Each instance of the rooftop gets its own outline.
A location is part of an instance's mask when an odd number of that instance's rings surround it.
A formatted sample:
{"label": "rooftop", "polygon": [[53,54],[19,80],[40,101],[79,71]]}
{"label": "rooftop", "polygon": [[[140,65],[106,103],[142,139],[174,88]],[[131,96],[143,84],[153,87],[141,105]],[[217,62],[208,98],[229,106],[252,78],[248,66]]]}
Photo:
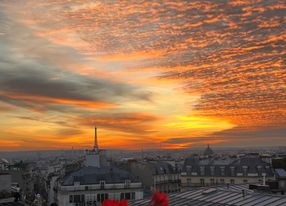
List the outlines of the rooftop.
{"label": "rooftop", "polygon": [[8,198],[4,199],[0,199],[0,206],[24,206],[24,203],[18,202],[14,202],[14,198]]}
{"label": "rooftop", "polygon": [[166,162],[160,161],[148,161],[150,162],[145,162],[146,165],[149,165],[152,170],[154,175],[169,174],[175,173],[175,171],[172,166],[172,165]]}
{"label": "rooftop", "polygon": [[13,202],[7,202],[5,203],[0,203],[0,206],[24,206],[24,204],[23,203]]}
{"label": "rooftop", "polygon": [[[182,206],[286,206],[286,196],[261,193],[258,193],[247,189],[247,187],[243,185],[241,186],[234,185],[229,188],[220,187],[212,188],[203,188],[195,189],[188,191],[180,193],[174,194],[169,195],[169,205]],[[132,201],[129,204],[129,206],[148,206],[150,199],[142,199],[144,200]],[[243,196],[241,188],[245,191],[245,195]]]}
{"label": "rooftop", "polygon": [[[226,176],[230,176],[231,174],[231,168],[234,168],[234,172],[237,173],[241,173],[243,172],[243,168],[246,167],[247,168],[246,172],[249,173],[258,173],[259,176],[262,176],[262,173],[265,173],[267,177],[271,177],[275,175],[273,169],[270,164],[264,161],[261,157],[257,156],[251,156],[247,155],[239,158],[213,158],[201,159],[197,157],[193,156],[188,157],[185,161],[184,166],[185,171],[189,173],[190,175],[193,171],[194,172],[200,173],[200,169],[202,166],[206,169],[204,175],[205,176],[220,176],[220,167],[224,167]],[[211,173],[211,172],[211,167],[215,167],[214,174]]]}
{"label": "rooftop", "polygon": [[275,172],[279,179],[280,178],[284,178],[282,179],[286,178],[286,171],[283,169],[275,169]]}
{"label": "rooftop", "polygon": [[74,182],[80,182],[81,185],[97,184],[101,181],[105,181],[107,183],[121,183],[125,181],[126,180],[136,180],[131,175],[129,172],[119,169],[116,167],[99,167],[101,168],[95,167],[83,167],[77,171],[70,174],[65,177],[62,186],[74,185]]}

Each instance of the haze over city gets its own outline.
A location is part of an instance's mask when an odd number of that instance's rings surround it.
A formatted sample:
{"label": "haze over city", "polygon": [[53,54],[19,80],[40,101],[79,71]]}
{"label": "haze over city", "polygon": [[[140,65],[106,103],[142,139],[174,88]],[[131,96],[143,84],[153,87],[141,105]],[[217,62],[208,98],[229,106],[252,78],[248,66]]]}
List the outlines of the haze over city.
{"label": "haze over city", "polygon": [[286,73],[285,24],[286,3],[282,0],[227,1],[223,0],[213,1],[209,0],[201,1],[193,0],[123,1],[101,0],[96,1],[32,0],[22,1],[2,0],[0,6],[0,151],[32,150],[81,149],[91,147],[93,143],[93,129],[95,125],[98,129],[100,148],[133,150],[150,149],[169,149],[190,148],[210,144],[214,147],[241,147],[286,146]]}

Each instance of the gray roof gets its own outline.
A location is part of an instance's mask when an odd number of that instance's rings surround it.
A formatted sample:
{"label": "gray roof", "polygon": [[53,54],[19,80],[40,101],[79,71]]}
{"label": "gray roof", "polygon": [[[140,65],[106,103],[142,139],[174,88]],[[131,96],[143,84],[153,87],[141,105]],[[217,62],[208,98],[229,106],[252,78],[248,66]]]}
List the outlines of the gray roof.
{"label": "gray roof", "polygon": [[[169,205],[172,206],[286,206],[286,197],[284,196],[267,194],[251,192],[252,193],[246,192],[244,198],[241,191],[227,190],[220,188],[208,189],[210,188],[199,188],[201,189],[196,189],[180,193],[174,194],[169,195]],[[150,199],[144,199],[142,200],[138,200],[129,202],[129,206],[146,206],[150,203]]]}
{"label": "gray roof", "polygon": [[128,172],[124,170],[119,169],[116,167],[99,167],[101,168],[93,167],[83,167],[83,168],[64,177],[63,183],[62,186],[73,185],[75,181],[76,182],[80,182],[81,185],[97,184],[101,181],[105,181],[107,183],[121,183],[126,181],[124,180],[130,180],[133,182],[137,182],[135,178]]}
{"label": "gray roof", "polygon": [[154,161],[156,162],[148,162],[149,166],[151,166],[153,170],[153,174],[159,175],[160,174],[170,174],[175,173],[175,171],[172,166],[172,165],[166,162],[158,161]]}
{"label": "gray roof", "polygon": [[143,165],[145,169],[147,169],[151,171],[153,175],[169,174],[173,174],[178,173],[178,167],[177,169],[173,168],[173,167],[170,163],[162,161],[136,161],[132,163],[137,167],[136,165]]}
{"label": "gray roof", "polygon": [[[258,156],[244,156],[246,157],[234,158],[214,158],[200,159],[197,157],[190,157],[185,160],[184,169],[189,175],[193,172],[198,172],[196,173],[200,175],[200,168],[203,166],[205,169],[203,176],[222,176],[221,173],[221,167],[225,167],[225,171],[223,176],[232,176],[231,171],[232,168],[234,168],[234,173],[242,173],[243,171],[243,167],[246,166],[247,168],[247,173],[258,173],[259,176],[262,176],[262,173],[266,173],[267,178],[268,177],[273,177],[274,173],[273,169],[270,164],[265,162]],[[211,174],[211,168],[214,167],[214,175]]]}
{"label": "gray roof", "polygon": [[275,172],[279,179],[280,178],[286,178],[286,171],[283,169],[275,169]]}

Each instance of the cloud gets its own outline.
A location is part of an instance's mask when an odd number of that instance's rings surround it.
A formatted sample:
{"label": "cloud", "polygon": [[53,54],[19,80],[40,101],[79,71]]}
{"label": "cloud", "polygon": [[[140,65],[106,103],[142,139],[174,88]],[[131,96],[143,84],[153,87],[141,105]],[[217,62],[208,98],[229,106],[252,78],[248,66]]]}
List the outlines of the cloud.
{"label": "cloud", "polygon": [[229,143],[229,140],[224,138],[220,138],[202,137],[193,137],[189,138],[185,137],[187,138],[174,138],[168,139],[165,141],[161,143],[161,147],[166,148],[172,149],[173,148],[189,148],[195,146],[204,146],[208,144],[222,144]]}
{"label": "cloud", "polygon": [[[176,126],[173,112],[180,111],[179,115],[221,120],[237,127],[221,133],[214,132],[204,137],[204,131],[210,132],[210,127],[206,128],[206,124],[200,122],[201,134],[187,135],[188,139],[166,140],[169,146],[191,146],[201,136],[203,142],[212,140],[224,145],[239,144],[249,138],[248,144],[256,145],[258,138],[271,144],[271,138],[281,142],[285,140],[275,128],[283,128],[286,122],[286,102],[285,27],[285,17],[286,7],[283,1],[278,0],[236,1],[193,1],[185,0],[177,1],[171,0],[149,1],[101,1],[93,2],[84,0],[73,2],[63,0],[48,2],[41,0],[31,0],[21,2],[7,1],[1,2],[0,23],[0,71],[0,100],[10,104],[39,111],[58,112],[71,115],[57,121],[63,122],[70,118],[84,127],[93,121],[101,126],[114,132],[122,132],[139,137],[141,133],[150,133],[149,138],[158,142],[169,138],[162,132],[156,135],[162,137],[154,140],[153,131],[159,131],[163,119],[168,119],[169,127]],[[190,96],[196,96],[200,100],[189,103],[179,95],[179,90]],[[182,127],[177,127],[170,136],[181,138]],[[175,104],[164,108],[153,99],[159,98],[164,102]],[[263,136],[260,128],[264,128],[269,137]],[[124,144],[131,146],[135,142],[126,140]],[[191,104],[189,109],[181,108],[187,103]],[[190,129],[190,124],[183,124],[184,128]],[[176,88],[173,90],[164,90],[164,88]]]}
{"label": "cloud", "polygon": [[223,137],[231,139],[236,139],[240,140],[244,139],[253,140],[255,139],[260,140],[267,141],[265,140],[271,141],[278,138],[278,139],[282,138],[281,139],[285,137],[286,131],[286,126],[281,126],[283,127],[253,127],[249,128],[245,127],[239,127],[219,132],[213,134],[213,136],[218,137]]}
{"label": "cloud", "polygon": [[156,122],[161,118],[151,114],[139,113],[114,113],[106,114],[102,113],[100,114],[96,114],[93,116],[85,116],[77,119],[77,120],[79,124],[88,126],[92,126],[96,125],[97,127],[111,130],[120,131],[127,133],[144,135],[149,134],[154,132],[153,127],[152,129],[152,124],[156,124]]}
{"label": "cloud", "polygon": [[[73,106],[91,109],[101,109],[115,107],[119,99],[123,101],[127,99],[140,100],[144,100],[148,101],[150,97],[149,93],[145,93],[130,85],[92,76],[83,75],[66,70],[62,68],[55,62],[50,62],[53,56],[58,60],[57,51],[61,50],[61,56],[67,60],[73,55],[77,55],[75,52],[64,47],[53,45],[43,39],[35,37],[28,29],[9,20],[10,27],[17,27],[17,32],[11,28],[6,30],[4,35],[0,37],[1,52],[0,63],[0,100],[4,102],[18,106],[40,110],[52,110],[56,109],[60,110],[64,108],[63,106]],[[26,50],[28,49],[24,46],[28,44],[30,48],[35,48],[37,49]],[[41,49],[37,48],[44,45]],[[43,54],[38,56],[39,53]]]}
{"label": "cloud", "polygon": [[[205,144],[207,142],[211,142],[215,140],[217,141],[218,139],[217,139],[210,137],[185,137],[183,138],[171,138],[164,141],[161,143],[167,144],[171,144],[169,145],[173,144],[177,145],[178,144],[187,144],[185,145],[194,144]],[[220,140],[222,139],[219,139],[219,141]]]}
{"label": "cloud", "polygon": [[[250,145],[258,147],[261,146],[277,146],[282,145],[286,143],[285,137],[286,131],[286,127],[234,127],[236,128],[229,129],[222,131],[213,133],[207,136],[200,136],[184,137],[170,138],[160,142],[167,147],[171,148],[174,147],[188,147],[196,145],[215,144],[219,144],[225,146],[230,144],[238,146],[246,145]],[[252,144],[254,140],[257,144]]]}

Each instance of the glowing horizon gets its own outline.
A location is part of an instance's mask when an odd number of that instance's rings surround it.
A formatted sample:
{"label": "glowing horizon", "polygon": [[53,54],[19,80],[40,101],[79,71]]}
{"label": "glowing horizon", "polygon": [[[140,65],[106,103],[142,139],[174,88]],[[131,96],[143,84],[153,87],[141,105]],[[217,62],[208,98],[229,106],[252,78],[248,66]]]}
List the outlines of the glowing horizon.
{"label": "glowing horizon", "polygon": [[61,0],[48,2],[43,0],[5,1],[0,2],[0,126],[0,150],[31,150],[81,148],[93,145],[92,128],[95,124],[99,129],[99,145],[104,148],[132,149],[151,148],[187,148],[199,145],[212,144],[222,146],[271,146],[286,145],[286,75],[285,22],[286,4],[280,0],[229,1],[167,0],[138,2],[134,1],[95,1],[79,0],[72,2]]}

